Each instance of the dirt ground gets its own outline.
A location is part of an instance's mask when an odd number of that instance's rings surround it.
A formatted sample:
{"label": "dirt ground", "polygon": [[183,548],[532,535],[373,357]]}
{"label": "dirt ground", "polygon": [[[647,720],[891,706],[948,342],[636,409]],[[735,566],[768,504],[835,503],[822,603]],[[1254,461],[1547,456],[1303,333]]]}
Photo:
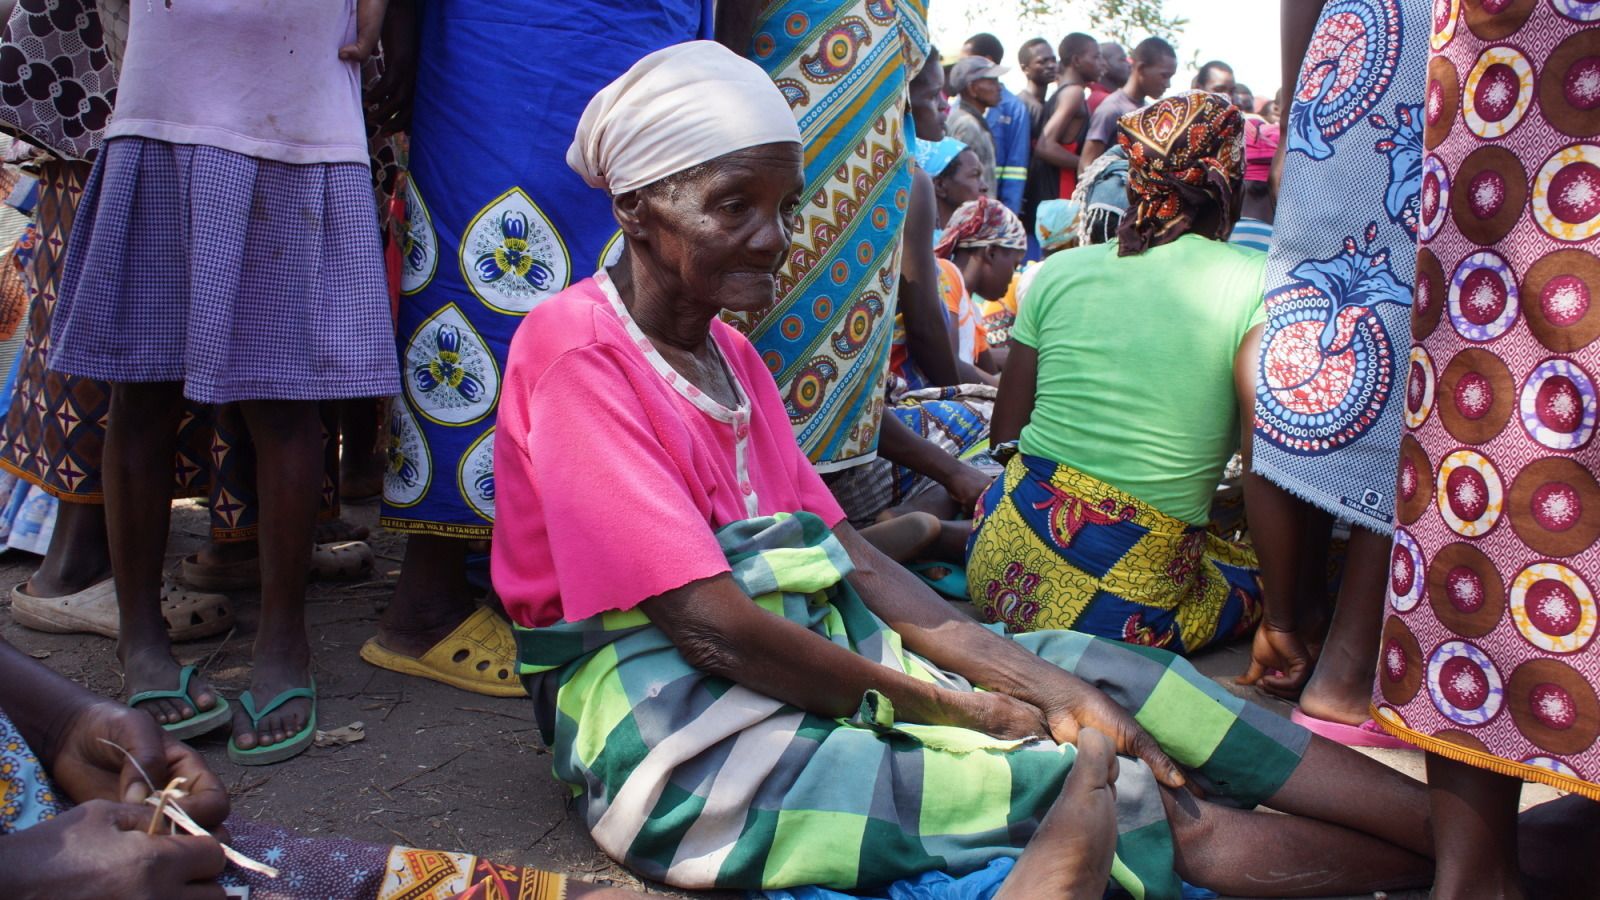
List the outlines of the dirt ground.
{"label": "dirt ground", "polygon": [[[314,584],[307,601],[319,695],[319,726],[324,732],[362,722],[364,739],[347,745],[312,749],[287,763],[264,767],[239,767],[226,758],[224,732],[206,736],[194,743],[229,787],[236,813],[294,827],[306,834],[332,834],[373,842],[467,851],[506,862],[535,866],[676,896],[691,896],[641,883],[601,854],[573,814],[565,792],[551,775],[549,757],[539,737],[528,700],[487,698],[377,669],[358,659],[359,648],[374,632],[376,617],[392,591],[402,557],[403,539],[376,528],[377,502],[347,505],[344,517],[372,528],[378,567],[370,581]],[[113,641],[92,636],[43,634],[22,629],[0,613],[0,634],[53,669],[106,696],[123,695]],[[234,634],[176,646],[180,662],[196,663],[230,697],[247,688],[256,606],[253,594],[233,597],[238,624]],[[206,510],[192,501],[175,507],[169,566],[197,548],[206,534]],[[1226,684],[1246,667],[1247,648],[1234,645],[1198,659],[1201,669]],[[0,557],[0,585],[10,586],[28,578],[38,557],[10,552]],[[1372,750],[1383,761],[1421,777],[1420,754]],[[1557,795],[1548,789],[1532,785],[1523,792],[1525,806]],[[1229,686],[1288,715],[1289,704]]]}

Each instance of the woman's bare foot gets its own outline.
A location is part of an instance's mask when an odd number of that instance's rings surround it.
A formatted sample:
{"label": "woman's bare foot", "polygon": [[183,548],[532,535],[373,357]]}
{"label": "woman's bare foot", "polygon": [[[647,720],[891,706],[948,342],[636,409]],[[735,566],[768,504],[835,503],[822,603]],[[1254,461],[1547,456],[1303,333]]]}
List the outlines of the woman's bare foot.
{"label": "woman's bare foot", "polygon": [[407,538],[406,550],[394,596],[378,622],[377,640],[384,648],[414,658],[419,658],[446,637],[473,613],[476,605],[465,575],[466,541],[429,535],[412,535]]}
{"label": "woman's bare foot", "polygon": [[1117,755],[1109,738],[1095,729],[1085,727],[1077,736],[1077,757],[1060,793],[994,900],[1097,900],[1104,895],[1110,876],[1117,838],[1117,827],[1115,783],[1118,772]]}
{"label": "woman's bare foot", "polygon": [[[123,649],[119,647],[119,654],[122,658],[125,686],[129,696],[151,690],[177,690],[182,667],[173,659],[167,647],[144,647]],[[188,690],[189,703],[174,699],[153,699],[140,702],[135,708],[147,712],[158,724],[165,725],[178,723],[195,716],[197,711],[209,711],[217,705],[217,694],[199,673],[191,678]]]}
{"label": "woman's bare foot", "polygon": [[[287,640],[269,647],[258,638],[254,652],[254,664],[250,689],[258,710],[264,708],[283,692],[290,689],[310,686],[309,647],[303,639],[298,642]],[[242,751],[280,743],[294,736],[309,722],[312,708],[311,701],[304,698],[296,698],[279,707],[256,724],[252,723],[242,703],[234,704],[233,731],[234,742]]]}

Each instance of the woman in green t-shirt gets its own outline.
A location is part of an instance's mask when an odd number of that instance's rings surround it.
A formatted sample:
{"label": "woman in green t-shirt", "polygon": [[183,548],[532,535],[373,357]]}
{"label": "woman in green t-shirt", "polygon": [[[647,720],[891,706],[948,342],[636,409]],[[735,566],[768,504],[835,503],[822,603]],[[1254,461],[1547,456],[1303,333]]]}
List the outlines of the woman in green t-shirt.
{"label": "woman in green t-shirt", "polygon": [[1130,208],[1113,242],[1057,253],[1041,267],[1012,333],[1012,348],[991,428],[994,445],[1017,440],[1020,451],[980,503],[969,550],[969,595],[985,617],[1016,631],[1071,629],[1185,653],[1251,630],[1261,613],[1255,555],[1206,531],[1210,502],[1227,462],[1249,431],[1239,412],[1251,408],[1256,347],[1263,322],[1262,293],[1265,254],[1225,243],[1238,217],[1242,169],[1242,118],[1226,100],[1195,90],[1122,117],[1117,138],[1130,158]]}

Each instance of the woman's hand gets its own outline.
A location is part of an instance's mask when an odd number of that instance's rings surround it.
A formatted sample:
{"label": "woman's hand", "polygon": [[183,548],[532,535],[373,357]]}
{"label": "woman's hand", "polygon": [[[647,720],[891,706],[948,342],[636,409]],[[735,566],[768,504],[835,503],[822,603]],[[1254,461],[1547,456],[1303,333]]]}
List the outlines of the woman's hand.
{"label": "woman's hand", "polygon": [[1314,660],[1301,637],[1295,631],[1277,629],[1264,620],[1256,629],[1251,652],[1251,663],[1246,673],[1235,681],[1241,685],[1255,685],[1275,696],[1290,699],[1298,696],[1309,678]]}
{"label": "woman's hand", "polygon": [[393,134],[406,131],[410,124],[417,68],[419,29],[415,0],[396,0],[390,4],[382,25],[381,40],[383,71],[381,77],[366,89],[364,100],[368,124],[377,128],[379,134]]}
{"label": "woman's hand", "polygon": [[1149,765],[1158,781],[1168,787],[1179,788],[1185,785],[1186,779],[1178,765],[1163,751],[1153,737],[1134,720],[1133,716],[1095,687],[1061,671],[1070,682],[1055,690],[1055,698],[1043,706],[1053,739],[1059,743],[1076,743],[1079,731],[1084,728],[1092,728],[1111,738],[1119,754],[1139,758]]}
{"label": "woman's hand", "polygon": [[48,743],[45,765],[50,775],[69,798],[78,803],[102,800],[134,804],[141,803],[151,793],[145,781],[146,774],[159,791],[170,779],[181,776],[187,779],[182,789],[189,795],[178,803],[198,824],[209,829],[219,826],[228,814],[229,802],[225,787],[194,750],[169,736],[148,715],[118,703],[103,701],[84,705]]}
{"label": "woman's hand", "polygon": [[342,60],[359,64],[371,57],[377,46],[385,15],[388,0],[358,0],[356,13],[357,33],[355,41],[340,48],[338,56]]}
{"label": "woman's hand", "polygon": [[1050,737],[1050,729],[1042,711],[1032,705],[1003,693],[976,691],[972,692],[946,691],[950,696],[940,721],[928,723],[966,728],[1005,740],[1018,740]]}
{"label": "woman's hand", "polygon": [[978,502],[994,480],[976,467],[958,461],[947,478],[943,480],[943,486],[964,516],[971,517]]}
{"label": "woman's hand", "polygon": [[67,900],[110,898],[125,900],[219,900],[226,895],[214,879],[222,873],[226,862],[218,841],[208,837],[144,833],[154,811],[153,807],[92,800],[59,816],[10,835],[0,836],[0,871],[6,871],[7,897]]}

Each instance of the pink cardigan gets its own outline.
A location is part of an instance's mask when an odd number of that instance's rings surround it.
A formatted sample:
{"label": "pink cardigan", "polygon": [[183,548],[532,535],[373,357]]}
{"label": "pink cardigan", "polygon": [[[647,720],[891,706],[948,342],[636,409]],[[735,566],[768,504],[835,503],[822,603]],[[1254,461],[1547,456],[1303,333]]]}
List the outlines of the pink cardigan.
{"label": "pink cardigan", "polygon": [[798,447],[773,378],[749,341],[730,326],[714,320],[711,332],[743,397],[738,409],[723,408],[670,368],[632,320],[604,272],[562,291],[527,315],[511,343],[499,411],[494,460],[497,511],[492,556],[492,580],[512,620],[529,627],[582,619],[607,610],[623,610],[685,584],[729,571],[713,530],[746,518],[803,510],[818,514],[831,528],[845,516]]}

